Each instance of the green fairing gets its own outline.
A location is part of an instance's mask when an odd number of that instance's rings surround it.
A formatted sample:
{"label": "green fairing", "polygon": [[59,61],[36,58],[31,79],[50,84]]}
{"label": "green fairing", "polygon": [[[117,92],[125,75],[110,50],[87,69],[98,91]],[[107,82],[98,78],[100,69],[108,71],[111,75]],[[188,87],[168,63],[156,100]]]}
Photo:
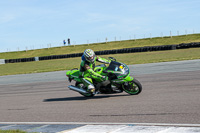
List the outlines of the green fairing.
{"label": "green fairing", "polygon": [[71,71],[67,71],[66,74],[68,76],[70,76]]}
{"label": "green fairing", "polygon": [[67,71],[66,74],[70,79],[73,79],[79,82],[81,82],[81,79],[79,77],[79,70],[74,70],[70,71]]}
{"label": "green fairing", "polygon": [[133,77],[130,77],[129,75],[125,77],[125,78],[113,80],[112,82],[114,83],[123,84],[125,82],[129,82],[133,80]]}
{"label": "green fairing", "polygon": [[134,78],[129,76],[131,75],[130,74],[123,80],[130,82],[128,81],[132,81]]}

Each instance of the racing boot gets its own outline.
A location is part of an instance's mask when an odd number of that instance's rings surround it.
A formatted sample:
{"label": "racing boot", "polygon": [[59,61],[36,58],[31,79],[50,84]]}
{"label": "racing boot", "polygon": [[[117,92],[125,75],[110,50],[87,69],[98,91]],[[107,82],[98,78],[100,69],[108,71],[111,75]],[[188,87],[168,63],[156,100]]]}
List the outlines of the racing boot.
{"label": "racing boot", "polygon": [[88,92],[92,92],[90,93],[95,94],[95,90],[94,86],[90,85],[88,87]]}
{"label": "racing boot", "polygon": [[88,88],[87,91],[93,93],[91,94],[95,94],[95,88],[93,84],[92,83],[92,79],[90,78],[83,78],[83,80],[82,78],[83,82],[87,87]]}

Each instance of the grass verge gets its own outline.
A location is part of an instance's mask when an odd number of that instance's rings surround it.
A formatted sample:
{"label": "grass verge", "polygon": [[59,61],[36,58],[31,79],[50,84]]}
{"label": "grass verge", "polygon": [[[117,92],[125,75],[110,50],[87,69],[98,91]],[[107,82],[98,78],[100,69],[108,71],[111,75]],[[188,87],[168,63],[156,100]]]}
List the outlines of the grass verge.
{"label": "grass verge", "polygon": [[[143,64],[148,63],[163,62],[172,61],[185,60],[200,59],[200,48],[192,48],[188,49],[173,50],[165,51],[146,52],[138,53],[119,54],[107,55],[100,56],[106,58],[110,57],[114,57],[119,61],[124,63],[128,65],[131,64]],[[82,58],[79,57],[75,58],[70,58],[64,59],[50,60],[34,62],[18,63],[10,63],[2,65],[0,65],[0,76],[5,75],[25,74],[29,73],[33,73],[46,72],[53,71],[68,70],[74,68],[79,68],[81,60],[81,59]]]}
{"label": "grass verge", "polygon": [[23,131],[17,130],[0,130],[0,133],[28,133]]}
{"label": "grass verge", "polygon": [[162,37],[164,38],[158,37],[154,38],[150,38],[134,40],[117,41],[105,43],[99,43],[87,45],[88,44],[82,45],[68,46],[58,47],[54,48],[33,50],[16,52],[0,53],[0,59],[15,59],[20,58],[37,57],[55,55],[69,54],[76,53],[82,53],[84,50],[89,48],[94,50],[95,51],[109,50],[116,49],[128,48],[139,47],[150,46],[167,45],[185,43],[196,42],[200,42],[200,34],[191,34],[191,35],[184,36],[186,35],[180,36],[173,36],[172,38],[168,37]]}

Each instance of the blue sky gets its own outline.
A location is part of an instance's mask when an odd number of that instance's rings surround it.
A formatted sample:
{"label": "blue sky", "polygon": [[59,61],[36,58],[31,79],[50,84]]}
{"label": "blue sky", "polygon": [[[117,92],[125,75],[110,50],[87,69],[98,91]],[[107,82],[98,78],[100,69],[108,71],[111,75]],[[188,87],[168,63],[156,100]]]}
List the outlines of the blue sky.
{"label": "blue sky", "polygon": [[50,44],[54,47],[63,45],[63,40],[69,38],[71,39],[71,44],[86,44],[89,40],[89,43],[104,42],[107,36],[108,41],[114,41],[116,39],[126,40],[134,37],[138,38],[151,37],[157,37],[161,36],[161,32],[165,36],[169,36],[171,30],[172,35],[177,35],[178,30],[180,35],[185,33],[186,29],[188,34],[196,33],[200,33],[200,0],[0,0],[0,52],[13,51],[29,49],[36,49],[46,47]]}

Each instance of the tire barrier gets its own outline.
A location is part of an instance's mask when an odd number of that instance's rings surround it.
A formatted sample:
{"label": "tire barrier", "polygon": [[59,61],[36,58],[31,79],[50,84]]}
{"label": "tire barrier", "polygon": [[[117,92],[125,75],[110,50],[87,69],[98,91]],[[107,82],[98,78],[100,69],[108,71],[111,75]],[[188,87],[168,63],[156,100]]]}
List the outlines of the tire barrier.
{"label": "tire barrier", "polygon": [[178,45],[177,48],[177,49],[181,49],[190,48],[200,47],[200,42],[193,42],[191,43],[183,43]]}
{"label": "tire barrier", "polygon": [[175,45],[165,45],[163,46],[153,46],[145,47],[129,48],[121,49],[113,50],[97,51],[94,53],[97,55],[102,55],[113,54],[128,53],[142,52],[155,51],[168,50],[172,50],[176,49],[177,46]]}
{"label": "tire barrier", "polygon": [[[102,55],[115,54],[128,53],[145,52],[158,51],[169,50],[182,49],[191,48],[200,47],[200,42],[194,42],[190,43],[184,43],[177,45],[170,45],[152,46],[138,47],[132,48],[128,48],[112,50],[96,51],[95,52],[96,55]],[[26,58],[16,59],[9,59],[5,60],[5,63],[15,63],[22,62],[39,61],[46,60],[59,59],[68,58],[81,57],[83,53],[74,53],[74,54],[56,55],[49,56],[37,57]]]}
{"label": "tire barrier", "polygon": [[76,54],[71,54],[61,55],[57,55],[47,56],[39,57],[39,60],[47,60],[58,59],[69,58],[78,57],[82,56],[82,53],[74,53]]}
{"label": "tire barrier", "polygon": [[35,61],[35,57],[30,57],[32,58],[27,58],[13,59],[7,59],[6,58],[5,63],[15,63],[24,62],[28,62]]}

